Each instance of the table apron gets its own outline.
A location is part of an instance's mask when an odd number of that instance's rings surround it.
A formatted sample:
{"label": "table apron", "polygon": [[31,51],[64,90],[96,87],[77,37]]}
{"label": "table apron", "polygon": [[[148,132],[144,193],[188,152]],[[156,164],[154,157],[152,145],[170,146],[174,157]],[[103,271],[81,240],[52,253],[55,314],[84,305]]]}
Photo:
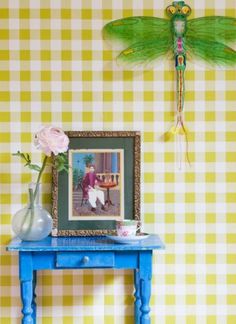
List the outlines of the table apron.
{"label": "table apron", "polygon": [[[145,251],[77,251],[51,251],[24,252],[20,252],[21,257],[23,257],[24,253],[31,254],[32,258],[32,270],[66,269],[64,268],[71,269],[103,268],[126,269],[135,269],[139,268],[139,259],[140,254],[150,254],[151,251]],[[81,263],[79,259],[83,256],[86,260],[86,256],[91,260],[91,264]]]}

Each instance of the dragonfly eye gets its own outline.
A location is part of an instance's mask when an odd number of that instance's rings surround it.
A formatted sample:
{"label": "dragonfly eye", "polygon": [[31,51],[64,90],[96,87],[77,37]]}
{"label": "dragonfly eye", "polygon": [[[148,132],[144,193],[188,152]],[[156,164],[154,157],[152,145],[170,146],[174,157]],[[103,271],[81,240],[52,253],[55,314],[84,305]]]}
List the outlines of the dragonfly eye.
{"label": "dragonfly eye", "polygon": [[166,10],[168,15],[170,15],[170,16],[175,14],[176,12],[176,7],[175,7],[171,5],[172,6],[168,6]]}
{"label": "dragonfly eye", "polygon": [[181,12],[185,15],[190,15],[191,11],[191,8],[188,6],[183,6],[181,10]]}

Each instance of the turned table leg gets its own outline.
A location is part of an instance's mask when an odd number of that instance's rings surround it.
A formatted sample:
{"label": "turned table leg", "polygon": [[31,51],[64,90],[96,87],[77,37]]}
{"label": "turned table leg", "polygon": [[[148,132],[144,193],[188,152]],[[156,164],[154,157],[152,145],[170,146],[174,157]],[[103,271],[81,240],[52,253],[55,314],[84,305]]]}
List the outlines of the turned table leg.
{"label": "turned table leg", "polygon": [[33,312],[32,316],[34,321],[34,324],[36,324],[36,316],[37,310],[36,299],[37,295],[36,297],[36,292],[37,276],[37,272],[35,269],[33,272],[33,277],[32,294],[33,294],[32,297],[32,305],[31,305]]}
{"label": "turned table leg", "polygon": [[140,324],[149,324],[151,323],[150,316],[150,308],[149,303],[151,295],[151,289],[152,267],[152,251],[142,251],[139,256],[140,278],[139,285],[140,283],[140,291],[141,305],[141,309],[140,307],[141,313]]}
{"label": "turned table leg", "polygon": [[19,255],[19,274],[21,285],[21,290],[22,308],[22,312],[23,316],[22,320],[22,324],[34,324],[32,303],[33,299],[33,279],[32,260],[32,256],[30,252],[20,252]]}
{"label": "turned table leg", "polygon": [[140,282],[139,269],[135,269],[134,272],[134,280],[135,290],[134,294],[135,298],[134,308],[135,320],[135,324],[140,324],[140,320],[141,312],[140,307],[141,307],[140,290]]}
{"label": "turned table leg", "polygon": [[33,310],[31,305],[32,299],[32,281],[30,280],[21,280],[21,297],[23,306],[22,309],[23,318],[22,319],[22,324],[34,324],[33,317],[32,318]]}

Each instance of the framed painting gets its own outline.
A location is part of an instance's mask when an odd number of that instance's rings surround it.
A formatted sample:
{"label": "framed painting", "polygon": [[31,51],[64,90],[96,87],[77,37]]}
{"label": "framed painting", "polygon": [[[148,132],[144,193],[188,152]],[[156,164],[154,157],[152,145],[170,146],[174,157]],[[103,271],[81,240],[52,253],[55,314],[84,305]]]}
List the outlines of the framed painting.
{"label": "framed painting", "polygon": [[54,224],[52,234],[54,236],[82,236],[111,234],[115,232],[116,220],[131,219],[140,220],[140,133],[132,131],[66,131],[70,141],[68,152],[69,172],[63,171],[58,173],[53,166],[52,193],[52,212]]}

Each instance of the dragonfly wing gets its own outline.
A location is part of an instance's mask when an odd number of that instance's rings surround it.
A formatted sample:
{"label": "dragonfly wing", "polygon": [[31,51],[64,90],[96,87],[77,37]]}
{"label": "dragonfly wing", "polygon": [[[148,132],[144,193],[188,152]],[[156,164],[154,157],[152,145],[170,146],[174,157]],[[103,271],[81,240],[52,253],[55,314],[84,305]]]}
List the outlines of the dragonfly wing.
{"label": "dragonfly wing", "polygon": [[148,39],[156,37],[164,38],[167,37],[169,38],[171,33],[171,26],[169,20],[155,17],[141,16],[135,17],[130,17],[113,21],[105,25],[103,29],[103,35],[104,39],[111,40],[115,40],[119,41],[123,43],[123,48],[124,48],[138,42],[147,40]]}
{"label": "dragonfly wing", "polygon": [[220,66],[224,66],[228,65],[231,66],[236,65],[236,51],[233,49],[221,43],[213,41],[208,41],[191,37],[186,37],[186,42],[187,54],[191,56],[202,59],[205,61],[209,62],[211,64],[215,64]]}
{"label": "dragonfly wing", "polygon": [[231,43],[236,41],[236,18],[231,17],[215,16],[211,16],[207,17],[203,17],[192,19],[187,21],[187,29],[186,36],[191,37],[208,40],[226,43]]}
{"label": "dragonfly wing", "polygon": [[162,56],[166,54],[172,49],[173,45],[172,39],[169,37],[170,38],[162,39],[157,38],[153,39],[150,39],[142,42],[138,42],[127,48],[121,52],[117,59],[119,64],[120,62],[122,65],[127,64],[134,67],[135,66],[142,66],[148,63],[154,62],[156,60]]}

